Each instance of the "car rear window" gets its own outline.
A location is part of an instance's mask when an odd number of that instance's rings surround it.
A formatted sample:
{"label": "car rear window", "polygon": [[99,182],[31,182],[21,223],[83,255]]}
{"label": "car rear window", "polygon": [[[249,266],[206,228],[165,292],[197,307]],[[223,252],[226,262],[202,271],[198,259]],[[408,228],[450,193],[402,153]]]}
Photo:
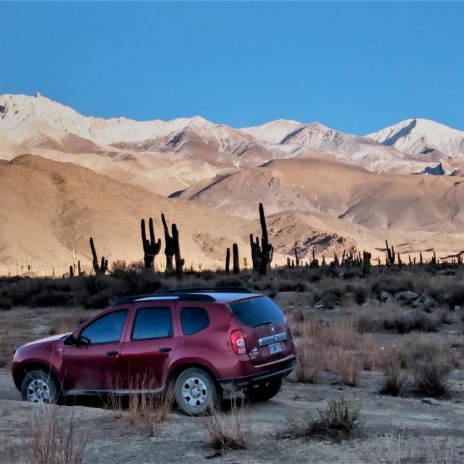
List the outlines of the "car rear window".
{"label": "car rear window", "polygon": [[142,340],[162,338],[168,338],[173,336],[173,327],[172,322],[171,309],[158,307],[159,308],[144,308],[137,311],[132,334],[132,340]]}
{"label": "car rear window", "polygon": [[185,307],[181,309],[181,320],[182,330],[184,335],[192,335],[199,332],[204,329],[209,325],[209,318],[207,313],[205,309],[200,307]]}
{"label": "car rear window", "polygon": [[257,298],[249,299],[229,304],[237,320],[242,324],[254,327],[267,323],[280,324],[285,322],[285,317],[278,305],[273,302],[269,297],[259,297]]}

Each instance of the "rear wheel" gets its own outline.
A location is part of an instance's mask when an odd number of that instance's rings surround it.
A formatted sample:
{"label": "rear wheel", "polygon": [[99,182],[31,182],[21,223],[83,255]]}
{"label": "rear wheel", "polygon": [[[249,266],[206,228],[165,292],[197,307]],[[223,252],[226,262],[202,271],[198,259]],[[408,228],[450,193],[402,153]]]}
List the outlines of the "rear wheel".
{"label": "rear wheel", "polygon": [[211,409],[217,406],[220,402],[222,396],[210,375],[200,368],[188,368],[179,375],[175,384],[175,396],[178,407],[187,414],[192,415],[200,415],[208,413]]}
{"label": "rear wheel", "polygon": [[277,395],[281,389],[282,385],[282,378],[277,380],[270,381],[265,384],[263,384],[256,388],[250,389],[247,391],[247,395],[248,399],[252,402],[262,402],[267,401]]}
{"label": "rear wheel", "polygon": [[51,404],[57,402],[58,396],[56,383],[50,375],[42,370],[38,369],[27,373],[21,385],[21,394],[22,400],[30,402]]}

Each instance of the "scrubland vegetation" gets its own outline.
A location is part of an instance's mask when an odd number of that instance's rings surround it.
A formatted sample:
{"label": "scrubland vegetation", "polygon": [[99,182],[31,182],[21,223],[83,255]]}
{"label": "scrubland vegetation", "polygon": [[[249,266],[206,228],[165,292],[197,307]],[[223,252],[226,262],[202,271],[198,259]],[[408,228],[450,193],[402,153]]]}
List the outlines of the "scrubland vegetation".
{"label": "scrubland vegetation", "polygon": [[[175,287],[243,286],[268,295],[282,307],[290,322],[299,350],[297,367],[285,384],[310,389],[317,385],[328,387],[324,404],[307,412],[281,418],[287,430],[274,438],[285,440],[328,440],[335,442],[370,437],[365,421],[362,402],[356,399],[356,394],[366,388],[366,375],[378,380],[374,395],[424,399],[434,405],[437,398],[446,401],[462,398],[462,388],[452,381],[462,373],[464,354],[464,269],[456,264],[392,267],[373,267],[365,278],[359,268],[289,268],[273,269],[264,276],[248,270],[235,275],[222,272],[186,272],[180,277],[145,271],[141,266],[118,263],[108,275],[84,276],[63,279],[1,278],[0,284],[0,366],[9,366],[14,348],[27,341],[42,336],[70,331],[99,309],[106,307],[118,296],[153,293]],[[216,411],[209,417],[194,419],[205,432],[207,446],[219,454],[226,450],[253,449],[253,412],[247,402],[235,403],[227,411]],[[155,437],[169,420],[174,396],[134,395],[127,400],[116,397],[109,398],[104,404],[111,412],[112,420],[146,436]],[[458,463],[462,457],[452,444],[443,447],[428,440],[427,447],[406,445],[400,431],[390,431],[378,438],[378,462],[393,463],[413,462],[436,463]],[[89,436],[81,437],[75,444],[77,456],[73,462],[79,463]],[[350,398],[331,396],[330,387],[349,388]],[[28,447],[51,446],[32,434]],[[51,459],[33,458],[29,462],[58,462]],[[61,446],[61,435],[56,435],[56,446]],[[60,433],[73,433],[72,425]]]}

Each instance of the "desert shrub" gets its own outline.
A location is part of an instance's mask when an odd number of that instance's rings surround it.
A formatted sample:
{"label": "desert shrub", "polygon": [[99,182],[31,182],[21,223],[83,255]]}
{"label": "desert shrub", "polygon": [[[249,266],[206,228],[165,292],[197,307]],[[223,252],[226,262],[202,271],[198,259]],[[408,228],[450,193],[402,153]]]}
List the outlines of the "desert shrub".
{"label": "desert shrub", "polygon": [[108,307],[113,299],[114,296],[112,292],[108,290],[103,290],[99,292],[99,293],[87,296],[83,302],[83,307],[86,309],[102,309]]}
{"label": "desert shrub", "polygon": [[333,353],[329,365],[338,375],[340,384],[355,387],[359,386],[361,369],[361,362],[357,353],[351,350],[345,350],[341,349]]}
{"label": "desert shrub", "polygon": [[447,304],[452,310],[456,306],[464,305],[464,284],[460,283],[456,283],[451,286],[445,294],[443,299],[445,304]]}
{"label": "desert shrub", "polygon": [[382,387],[380,391],[382,394],[394,396],[401,396],[405,391],[405,385],[407,378],[407,374],[403,369],[402,371],[403,358],[397,349],[391,349],[383,353],[382,360],[382,364],[381,368],[384,376]]}
{"label": "desert shrub", "polygon": [[225,286],[230,287],[243,287],[244,285],[242,281],[239,277],[234,276],[230,276],[228,277],[222,277],[217,279],[216,284],[217,287],[221,287]]}
{"label": "desert shrub", "polygon": [[380,462],[388,464],[411,464],[415,463],[426,464],[458,464],[462,463],[462,459],[454,438],[444,439],[425,437],[409,437],[405,436],[404,431],[397,433],[393,430],[388,433],[383,435],[378,442],[378,446],[372,457],[372,462],[379,462],[380,455]]}
{"label": "desert shrub", "polygon": [[0,310],[5,311],[9,310],[12,308],[13,304],[13,300],[10,298],[6,296],[0,295]]}
{"label": "desert shrub", "polygon": [[414,337],[406,341],[400,349],[400,358],[403,366],[407,368],[412,378],[413,384],[413,393],[422,396],[440,397],[449,395],[448,376],[454,365],[454,359],[448,347],[444,344],[430,338],[430,336],[422,335],[423,336]]}
{"label": "desert shrub", "polygon": [[19,450],[10,450],[10,455],[7,459],[10,464],[28,463],[33,464],[83,464],[85,451],[88,441],[90,427],[81,433],[77,433],[76,428],[76,422],[74,416],[74,410],[68,419],[58,417],[58,408],[54,405],[50,405],[45,407],[34,408],[34,412],[32,413],[24,431],[21,435],[21,442]]}
{"label": "desert shrub", "polygon": [[31,297],[29,306],[34,307],[59,306],[65,306],[70,304],[70,296],[68,292],[62,292],[48,289],[44,289],[38,294]]}
{"label": "desert shrub", "polygon": [[319,343],[310,341],[306,339],[298,345],[297,365],[291,377],[297,382],[306,383],[315,383],[319,380],[321,375],[325,368],[325,362],[324,349]]}
{"label": "desert shrub", "polygon": [[166,420],[171,412],[175,397],[173,388],[170,388],[166,391],[157,393],[148,390],[141,393],[134,391],[129,396],[128,416],[131,424],[138,426],[146,430],[150,436],[155,436],[160,424]]}
{"label": "desert shrub", "polygon": [[307,290],[307,285],[302,281],[286,280],[284,281],[279,281],[278,284],[278,290],[281,292],[303,292]]}
{"label": "desert shrub", "polygon": [[311,413],[306,413],[302,419],[287,418],[291,428],[289,436],[317,439],[329,439],[337,442],[343,440],[351,438],[360,430],[361,422],[359,404],[352,400],[347,400],[343,399],[333,399],[329,401],[325,409],[319,409],[317,417],[313,417]]}
{"label": "desert shrub", "polygon": [[246,449],[249,445],[249,441],[250,433],[248,429],[248,418],[245,404],[234,398],[232,401],[229,420],[225,420],[224,415],[217,409],[212,410],[210,414],[201,418],[202,423],[208,434],[209,438],[209,445],[212,449],[219,450],[233,450]]}

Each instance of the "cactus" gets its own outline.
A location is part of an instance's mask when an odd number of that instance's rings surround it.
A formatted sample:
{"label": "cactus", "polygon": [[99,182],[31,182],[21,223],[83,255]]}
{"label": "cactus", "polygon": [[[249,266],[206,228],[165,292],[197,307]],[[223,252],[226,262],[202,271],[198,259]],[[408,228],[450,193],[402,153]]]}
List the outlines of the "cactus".
{"label": "cactus", "polygon": [[273,255],[273,247],[269,242],[266,222],[263,205],[262,203],[259,203],[259,211],[261,228],[262,232],[261,243],[261,254],[259,266],[259,275],[266,275],[268,269],[272,261]]}
{"label": "cactus", "polygon": [[370,272],[371,264],[370,259],[371,261],[371,253],[364,251],[363,252],[362,263],[362,267],[363,277],[366,277]]}
{"label": "cactus", "polygon": [[388,241],[386,241],[386,245],[387,261],[386,259],[387,266],[391,266],[394,265],[395,261],[395,254],[393,245],[390,250],[390,247],[389,249]]}
{"label": "cactus", "polygon": [[175,258],[175,267],[176,267],[175,271],[177,276],[179,276],[182,274],[182,270],[184,263],[185,265],[185,260],[181,258],[179,240],[179,233],[176,224],[172,224],[172,236],[173,246]]}
{"label": "cactus", "polygon": [[173,270],[173,265],[174,249],[173,240],[169,232],[169,230],[164,214],[161,214],[164,232],[165,238],[165,245],[166,267],[166,273],[171,273]]}
{"label": "cactus", "polygon": [[300,261],[298,257],[297,249],[296,246],[294,250],[295,256],[295,263],[296,267],[299,267],[300,263]]}
{"label": "cactus", "polygon": [[160,253],[161,245],[161,240],[155,241],[155,236],[153,224],[153,220],[151,217],[149,220],[149,226],[150,240],[148,240],[146,236],[145,223],[144,219],[141,220],[141,235],[144,254],[144,261],[145,269],[154,271],[154,266],[155,256]]}
{"label": "cactus", "polygon": [[70,278],[73,278],[74,276],[74,267],[75,266],[71,265],[70,264],[69,271]]}
{"label": "cactus", "polygon": [[254,271],[258,271],[259,269],[259,262],[260,258],[261,250],[258,237],[256,237],[256,242],[255,242],[252,234],[250,234],[250,246],[251,252],[252,266]]}
{"label": "cactus", "polygon": [[239,261],[239,257],[238,246],[235,242],[233,245],[232,251],[233,249],[233,272],[234,274],[238,274],[240,272]]}
{"label": "cactus", "polygon": [[399,252],[397,255],[398,259],[398,266],[401,270],[402,262],[401,257]]}
{"label": "cactus", "polygon": [[318,268],[319,266],[319,262],[315,255],[315,251],[313,248],[312,253],[312,258],[310,262],[310,268]]}
{"label": "cactus", "polygon": [[226,251],[226,259],[225,272],[228,273],[230,272],[230,248],[228,247]]}
{"label": "cactus", "polygon": [[104,275],[108,269],[108,261],[103,255],[101,259],[101,264],[99,265],[98,259],[93,240],[92,236],[90,239],[90,243],[93,259],[93,267],[95,271],[96,274],[100,274]]}

